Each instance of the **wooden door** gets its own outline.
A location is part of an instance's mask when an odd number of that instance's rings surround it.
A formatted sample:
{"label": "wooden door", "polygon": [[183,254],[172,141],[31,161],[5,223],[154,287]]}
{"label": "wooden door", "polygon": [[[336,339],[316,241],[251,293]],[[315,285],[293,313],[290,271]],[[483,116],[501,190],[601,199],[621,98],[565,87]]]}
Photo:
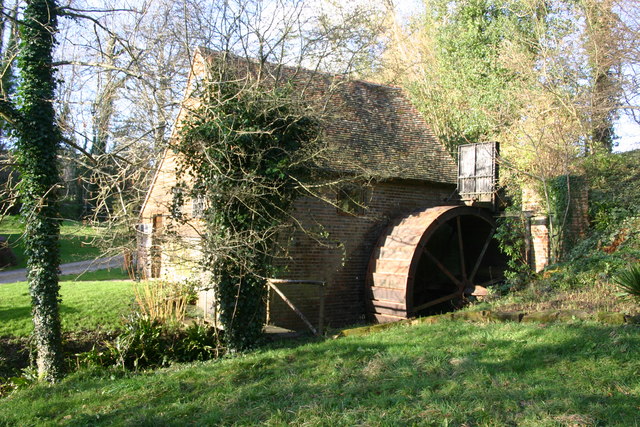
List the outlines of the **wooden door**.
{"label": "wooden door", "polygon": [[151,278],[159,278],[161,274],[162,262],[162,246],[161,241],[163,220],[162,215],[154,215],[152,222],[152,230],[150,254],[151,260]]}

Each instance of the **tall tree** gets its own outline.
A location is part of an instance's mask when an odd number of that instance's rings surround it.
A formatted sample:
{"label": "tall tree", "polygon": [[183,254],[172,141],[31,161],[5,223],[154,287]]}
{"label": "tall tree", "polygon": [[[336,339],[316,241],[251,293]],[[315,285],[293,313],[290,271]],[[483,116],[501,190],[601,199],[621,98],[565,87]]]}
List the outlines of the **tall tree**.
{"label": "tall tree", "polygon": [[[15,83],[14,66],[18,40],[17,27],[17,19],[18,7],[16,3],[12,9],[5,8],[4,1],[0,1],[0,9],[6,10],[7,16],[0,14],[0,91],[5,97],[11,95],[15,90]],[[0,138],[6,137],[6,123],[0,123]],[[6,150],[5,141],[0,140],[0,149]]]}
{"label": "tall tree", "polygon": [[580,4],[585,18],[584,46],[588,56],[590,69],[590,102],[588,103],[591,126],[590,144],[585,147],[586,153],[593,153],[599,150],[612,151],[614,144],[614,136],[613,122],[618,114],[617,109],[620,103],[622,89],[620,77],[623,60],[621,40],[618,34],[620,19],[614,10],[615,0],[582,0]]}
{"label": "tall tree", "polygon": [[[7,8],[4,1],[0,1],[0,9],[4,10],[5,14],[0,15],[0,96],[5,99],[11,97],[15,92],[16,77],[14,73],[18,39],[17,28],[17,15],[18,11],[17,2],[13,5],[12,9]],[[9,127],[4,119],[0,118],[0,215],[14,210],[16,206],[15,201],[15,188],[13,184],[15,176],[15,171],[12,157],[8,149],[7,137],[9,136]]]}
{"label": "tall tree", "polygon": [[53,102],[56,83],[52,63],[52,54],[55,44],[58,10],[55,0],[28,0],[20,24],[20,49],[17,63],[20,73],[18,100],[14,102],[6,98],[0,99],[0,112],[10,124],[16,138],[16,158],[21,178],[19,189],[22,205],[22,214],[26,221],[25,241],[29,286],[32,302],[36,359],[39,377],[51,381],[58,379],[63,375],[60,319],[58,306],[59,294],[58,272],[59,264],[59,226],[57,196],[57,186],[59,181],[57,155],[61,137],[56,124]]}
{"label": "tall tree", "polygon": [[400,80],[410,93],[414,101],[443,142],[452,150],[459,144],[494,138],[499,130],[517,117],[517,106],[512,95],[518,90],[520,83],[519,75],[506,67],[501,58],[506,47],[526,53],[534,49],[533,30],[541,12],[537,1],[469,0],[465,1],[425,0],[425,13],[412,24],[413,34],[408,38],[401,29],[395,33],[395,47],[388,55],[391,63],[398,62],[397,55],[404,56],[399,60],[403,76]]}

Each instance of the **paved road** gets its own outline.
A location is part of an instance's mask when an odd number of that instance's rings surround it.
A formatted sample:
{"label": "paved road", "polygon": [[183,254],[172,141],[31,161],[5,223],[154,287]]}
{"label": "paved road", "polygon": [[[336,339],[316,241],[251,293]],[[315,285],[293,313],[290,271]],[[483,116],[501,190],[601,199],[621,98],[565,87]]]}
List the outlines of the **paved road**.
{"label": "paved road", "polygon": [[[61,275],[79,274],[90,271],[105,269],[122,267],[123,263],[123,256],[121,255],[111,257],[101,258],[93,260],[74,262],[60,265]],[[12,283],[26,280],[26,269],[21,269],[17,270],[5,271],[0,272],[0,284],[5,283]]]}

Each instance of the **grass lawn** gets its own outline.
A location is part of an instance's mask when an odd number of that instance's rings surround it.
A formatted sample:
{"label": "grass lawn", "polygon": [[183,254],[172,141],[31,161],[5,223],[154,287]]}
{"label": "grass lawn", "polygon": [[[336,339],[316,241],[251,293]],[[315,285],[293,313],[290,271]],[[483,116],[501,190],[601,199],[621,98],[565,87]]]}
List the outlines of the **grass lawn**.
{"label": "grass lawn", "polygon": [[127,272],[119,268],[114,268],[112,269],[107,269],[84,272],[80,274],[60,275],[60,281],[63,282],[93,281],[124,280],[128,280],[129,276]]}
{"label": "grass lawn", "polygon": [[[60,244],[61,258],[62,263],[66,263],[96,258],[101,255],[101,250],[93,245],[92,241],[100,231],[99,229],[85,226],[79,223],[65,220],[61,226]],[[0,221],[0,235],[7,237],[10,245],[18,261],[18,265],[13,267],[6,268],[5,270],[17,269],[26,267],[26,259],[24,255],[24,244],[23,235],[24,225],[20,223],[18,217],[13,216],[9,217],[3,217]]]}
{"label": "grass lawn", "polygon": [[[61,293],[62,301],[60,308],[64,332],[101,331],[105,332],[118,329],[122,322],[122,315],[127,313],[131,310],[133,299],[133,289],[131,281],[100,281],[100,277],[113,277],[105,276],[106,272],[84,273],[94,280],[80,282],[72,281],[74,277],[65,277],[70,280],[61,282]],[[25,337],[29,335],[33,328],[32,324],[30,299],[26,281],[12,284],[0,284],[0,337]]]}
{"label": "grass lawn", "polygon": [[503,323],[475,324],[460,322],[444,322],[432,325],[400,326],[364,337],[351,337],[264,350],[223,360],[185,365],[139,374],[100,369],[77,372],[55,386],[39,385],[25,389],[0,401],[0,425],[185,425],[389,425],[517,425],[521,426],[608,425],[632,426],[640,424],[640,329],[636,327],[611,327],[588,323],[548,325]]}

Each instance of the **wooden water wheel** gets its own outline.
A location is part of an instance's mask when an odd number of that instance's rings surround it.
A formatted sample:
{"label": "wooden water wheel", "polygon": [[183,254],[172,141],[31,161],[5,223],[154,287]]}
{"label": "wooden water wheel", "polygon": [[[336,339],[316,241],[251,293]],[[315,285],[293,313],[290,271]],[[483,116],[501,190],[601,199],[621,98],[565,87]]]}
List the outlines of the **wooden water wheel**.
{"label": "wooden water wheel", "polygon": [[394,321],[424,313],[463,300],[466,296],[486,294],[484,286],[501,280],[505,265],[503,257],[492,237],[495,231],[495,221],[488,210],[474,207],[462,206],[442,206],[422,210],[395,220],[380,238],[370,259],[367,280],[368,303],[370,316],[380,322]]}

